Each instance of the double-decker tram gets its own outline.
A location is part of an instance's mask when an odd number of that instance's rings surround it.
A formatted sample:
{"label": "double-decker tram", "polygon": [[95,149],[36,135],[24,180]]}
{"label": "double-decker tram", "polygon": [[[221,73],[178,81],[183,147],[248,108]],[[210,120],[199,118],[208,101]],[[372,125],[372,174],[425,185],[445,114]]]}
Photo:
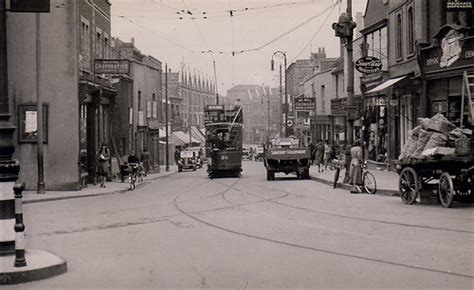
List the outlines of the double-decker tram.
{"label": "double-decker tram", "polygon": [[222,105],[209,105],[205,107],[204,120],[206,131],[206,150],[208,167],[207,171],[210,178],[225,176],[240,177],[242,169],[242,108],[239,106],[231,109],[227,109]]}

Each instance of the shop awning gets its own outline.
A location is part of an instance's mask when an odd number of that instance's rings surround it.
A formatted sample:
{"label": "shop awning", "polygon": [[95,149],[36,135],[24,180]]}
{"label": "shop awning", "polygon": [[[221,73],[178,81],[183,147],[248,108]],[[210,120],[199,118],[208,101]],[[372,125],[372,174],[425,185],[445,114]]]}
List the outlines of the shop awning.
{"label": "shop awning", "polygon": [[366,92],[367,94],[377,92],[385,89],[395,84],[408,76],[405,76],[407,75],[395,78],[392,78],[388,80]]}
{"label": "shop awning", "polygon": [[191,126],[191,128],[192,136],[198,140],[202,143],[206,142],[205,141],[205,136],[198,127],[194,126]]}
{"label": "shop awning", "polygon": [[[179,141],[176,143],[189,144],[190,137],[189,136],[189,134],[187,134],[182,131],[176,131],[172,133],[173,139],[174,140]],[[193,137],[191,137],[191,142],[196,143],[201,143]]]}

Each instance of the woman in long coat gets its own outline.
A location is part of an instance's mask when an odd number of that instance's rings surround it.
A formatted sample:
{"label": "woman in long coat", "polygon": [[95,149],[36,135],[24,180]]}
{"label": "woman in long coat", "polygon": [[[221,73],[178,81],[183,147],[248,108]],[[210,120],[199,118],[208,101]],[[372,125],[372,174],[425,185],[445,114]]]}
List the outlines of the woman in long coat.
{"label": "woman in long coat", "polygon": [[106,187],[105,184],[106,178],[108,174],[109,170],[109,166],[110,152],[106,144],[102,143],[100,148],[97,154],[98,162],[98,168],[97,172],[100,179],[100,187]]}
{"label": "woman in long coat", "polygon": [[324,170],[321,168],[322,162],[323,164],[324,150],[324,146],[321,140],[318,140],[318,141],[315,147],[315,162],[318,167],[318,172],[320,172]]}
{"label": "woman in long coat", "polygon": [[362,149],[360,145],[360,141],[356,140],[353,145],[353,146],[350,150],[351,154],[350,175],[350,180],[352,185],[351,189],[351,193],[357,193],[361,191],[359,186],[363,185],[362,178],[362,170],[361,166],[362,158]]}

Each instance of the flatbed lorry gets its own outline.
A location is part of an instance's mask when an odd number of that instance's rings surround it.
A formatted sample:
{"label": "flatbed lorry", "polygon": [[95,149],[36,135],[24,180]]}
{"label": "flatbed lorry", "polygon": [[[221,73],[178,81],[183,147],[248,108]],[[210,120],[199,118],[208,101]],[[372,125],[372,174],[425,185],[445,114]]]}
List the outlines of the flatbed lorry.
{"label": "flatbed lorry", "polygon": [[309,173],[310,161],[310,153],[308,148],[299,146],[299,141],[295,138],[288,137],[290,138],[284,138],[274,139],[265,146],[265,156],[264,163],[267,173],[267,180],[275,180],[275,173],[281,172],[286,174],[295,173],[298,179],[309,179],[310,177]]}

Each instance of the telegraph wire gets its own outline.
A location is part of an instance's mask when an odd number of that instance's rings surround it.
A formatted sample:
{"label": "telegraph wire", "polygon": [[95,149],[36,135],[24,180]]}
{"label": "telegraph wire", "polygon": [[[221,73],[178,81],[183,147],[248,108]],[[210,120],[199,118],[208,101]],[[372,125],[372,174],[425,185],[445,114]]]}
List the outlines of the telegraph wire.
{"label": "telegraph wire", "polygon": [[326,17],[319,27],[313,35],[305,46],[300,50],[298,54],[296,54],[290,62],[291,63],[297,59],[306,49],[312,42],[320,32],[323,27],[326,23],[334,11],[336,7],[337,6],[333,6],[329,13],[328,13]]}

